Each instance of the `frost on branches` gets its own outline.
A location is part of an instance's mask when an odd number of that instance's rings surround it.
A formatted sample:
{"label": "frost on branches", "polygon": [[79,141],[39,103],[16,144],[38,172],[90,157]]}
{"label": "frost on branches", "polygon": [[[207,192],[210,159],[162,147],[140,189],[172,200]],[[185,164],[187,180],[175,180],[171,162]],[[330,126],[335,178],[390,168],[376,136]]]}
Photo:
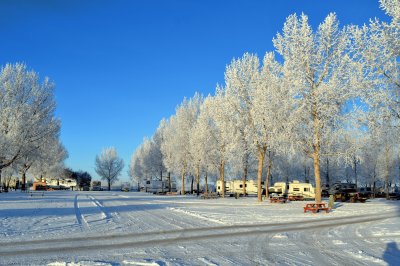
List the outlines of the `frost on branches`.
{"label": "frost on branches", "polygon": [[124,166],[123,160],[119,157],[115,148],[114,147],[110,147],[102,150],[100,155],[96,156],[95,161],[95,171],[100,177],[108,182],[108,191],[111,191],[111,186],[114,182],[118,180],[118,176],[119,176]]}
{"label": "frost on branches", "polygon": [[[399,54],[400,50],[400,0],[381,0],[381,8],[391,17],[389,22],[371,20],[369,25],[340,27],[336,15],[332,13],[313,31],[306,15],[290,15],[286,20],[282,32],[277,34],[273,42],[280,59],[276,61],[274,52],[267,52],[261,62],[256,55],[245,53],[242,58],[234,59],[225,69],[225,84],[216,88],[215,94],[203,99],[197,96],[189,100],[185,99],[170,118],[162,121],[162,135],[160,139],[163,162],[167,170],[176,176],[180,175],[184,194],[185,175],[195,176],[198,192],[201,176],[205,178],[207,192],[208,177],[218,177],[221,181],[242,176],[242,180],[258,178],[258,200],[262,201],[262,181],[264,171],[267,188],[270,179],[286,181],[302,178],[309,182],[310,171],[314,172],[317,202],[321,201],[321,172],[325,177],[326,186],[335,181],[354,182],[358,185],[371,186],[384,180],[387,193],[400,168],[393,167],[400,164],[399,148],[400,94]],[[133,157],[137,174],[144,176],[152,171],[144,162],[140,163],[139,158],[145,159],[147,139]],[[154,162],[155,154],[143,161]]]}
{"label": "frost on branches", "polygon": [[46,165],[46,172],[50,172],[50,168],[57,164],[62,162],[66,157],[66,151],[59,142],[60,121],[54,117],[54,113],[56,105],[54,98],[54,84],[46,77],[42,83],[38,75],[33,71],[29,71],[24,64],[8,64],[0,71],[0,177],[2,169],[14,164],[14,168],[18,170],[22,173],[22,189],[25,190],[25,174],[32,164],[41,165],[43,170],[39,174],[45,174],[43,169]]}

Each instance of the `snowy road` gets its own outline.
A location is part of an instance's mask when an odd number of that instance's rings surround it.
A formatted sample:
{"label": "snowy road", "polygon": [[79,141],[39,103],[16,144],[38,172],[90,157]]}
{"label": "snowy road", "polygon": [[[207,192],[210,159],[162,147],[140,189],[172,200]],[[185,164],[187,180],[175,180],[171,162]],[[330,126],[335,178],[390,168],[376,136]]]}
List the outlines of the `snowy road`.
{"label": "snowy road", "polygon": [[47,192],[44,197],[32,197],[19,193],[0,193],[0,265],[67,265],[74,262],[83,265],[400,265],[400,202],[380,200],[375,200],[362,204],[352,204],[340,203],[335,210],[328,214],[303,213],[304,202],[293,202],[286,204],[257,203],[255,198],[202,200],[194,197],[182,197],[156,196],[140,193],[104,192]]}

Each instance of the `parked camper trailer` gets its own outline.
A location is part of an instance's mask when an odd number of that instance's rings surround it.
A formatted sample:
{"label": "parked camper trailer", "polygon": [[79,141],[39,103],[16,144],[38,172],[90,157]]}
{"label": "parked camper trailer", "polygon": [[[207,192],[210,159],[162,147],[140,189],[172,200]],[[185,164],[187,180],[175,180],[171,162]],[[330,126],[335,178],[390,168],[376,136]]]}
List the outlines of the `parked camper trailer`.
{"label": "parked camper trailer", "polygon": [[315,199],[315,190],[311,183],[300,183],[299,181],[295,180],[293,182],[289,183],[288,197],[295,196],[303,197],[305,199]]}
{"label": "parked camper trailer", "polygon": [[268,191],[270,192],[268,193],[275,193],[281,196],[292,197],[292,198],[296,197],[306,199],[314,199],[315,197],[315,190],[311,183],[300,183],[299,181],[295,180],[294,181],[287,184],[284,182],[279,182],[275,183],[273,187],[269,187]]}
{"label": "parked camper trailer", "polygon": [[274,186],[268,188],[268,190],[270,194],[275,193],[279,196],[282,196],[287,195],[288,185],[284,182],[276,182],[274,185]]}
{"label": "parked camper trailer", "polygon": [[[230,181],[225,181],[225,195],[233,196],[236,195],[244,195],[244,193],[243,180],[228,180]],[[258,189],[257,180],[247,180],[245,184],[245,187],[246,195],[257,195]],[[222,194],[222,181],[218,180],[216,183],[216,189],[217,193]],[[262,182],[262,191],[265,189],[264,182]]]}
{"label": "parked camper trailer", "polygon": [[145,192],[149,192],[155,194],[164,194],[168,192],[177,192],[176,185],[176,183],[175,182],[171,182],[171,188],[169,188],[169,184],[168,180],[147,180],[145,186]]}

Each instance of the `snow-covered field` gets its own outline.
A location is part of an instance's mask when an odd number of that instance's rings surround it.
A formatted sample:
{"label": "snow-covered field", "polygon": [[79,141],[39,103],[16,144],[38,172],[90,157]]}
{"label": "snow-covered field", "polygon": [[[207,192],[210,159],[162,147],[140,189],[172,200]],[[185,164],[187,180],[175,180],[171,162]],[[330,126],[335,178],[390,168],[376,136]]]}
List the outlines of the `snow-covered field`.
{"label": "snow-covered field", "polygon": [[292,202],[285,204],[257,203],[256,198],[248,198],[202,199],[190,196],[158,196],[134,192],[45,192],[44,197],[18,192],[0,193],[0,265],[400,265],[400,201],[372,200],[366,203],[336,203],[336,207],[331,213],[303,213],[304,202]]}

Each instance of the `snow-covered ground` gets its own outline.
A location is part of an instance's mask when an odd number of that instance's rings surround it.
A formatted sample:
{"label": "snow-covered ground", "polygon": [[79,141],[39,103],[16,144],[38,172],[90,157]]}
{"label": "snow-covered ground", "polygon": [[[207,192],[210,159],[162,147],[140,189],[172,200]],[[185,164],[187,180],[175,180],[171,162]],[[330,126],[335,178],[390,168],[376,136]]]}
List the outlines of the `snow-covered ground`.
{"label": "snow-covered ground", "polygon": [[28,194],[19,192],[0,193],[0,265],[400,265],[400,201],[372,200],[366,203],[336,203],[336,207],[331,213],[303,213],[304,202],[292,202],[285,204],[257,203],[257,198],[248,198],[202,199],[190,196],[158,196],[134,192],[45,192],[44,197],[37,195],[32,197]]}

